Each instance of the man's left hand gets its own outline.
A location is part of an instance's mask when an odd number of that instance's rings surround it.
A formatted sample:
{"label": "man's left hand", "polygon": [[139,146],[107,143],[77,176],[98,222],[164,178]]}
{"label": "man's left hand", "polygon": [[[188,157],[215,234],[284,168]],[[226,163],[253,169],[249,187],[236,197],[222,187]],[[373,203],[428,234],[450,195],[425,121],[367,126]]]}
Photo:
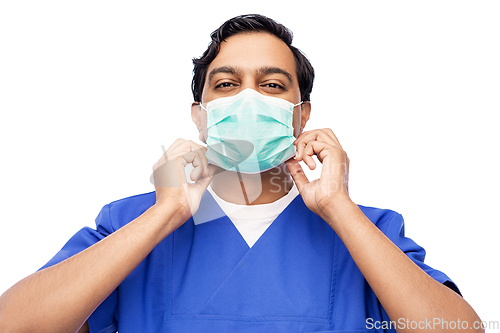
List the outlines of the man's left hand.
{"label": "man's left hand", "polygon": [[[286,162],[287,167],[291,174],[304,201],[309,209],[320,216],[325,217],[327,209],[333,208],[334,205],[344,199],[350,200],[348,193],[348,180],[349,160],[339,141],[331,129],[326,128],[304,132],[294,142],[297,152],[296,157]],[[298,162],[303,161],[313,171],[316,167],[316,163],[313,158],[314,154],[322,164],[322,168],[320,178],[312,181],[309,181],[302,168]]]}

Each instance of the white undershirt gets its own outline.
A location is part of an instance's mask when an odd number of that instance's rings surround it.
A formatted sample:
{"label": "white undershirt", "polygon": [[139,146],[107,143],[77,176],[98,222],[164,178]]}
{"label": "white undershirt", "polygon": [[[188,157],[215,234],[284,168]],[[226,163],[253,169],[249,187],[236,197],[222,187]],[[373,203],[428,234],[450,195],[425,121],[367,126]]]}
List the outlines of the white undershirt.
{"label": "white undershirt", "polygon": [[299,193],[294,183],[292,189],[283,197],[271,203],[256,205],[239,205],[225,201],[216,194],[210,186],[207,188],[217,203],[233,223],[250,248],[255,244],[255,243],[281,212],[286,208]]}

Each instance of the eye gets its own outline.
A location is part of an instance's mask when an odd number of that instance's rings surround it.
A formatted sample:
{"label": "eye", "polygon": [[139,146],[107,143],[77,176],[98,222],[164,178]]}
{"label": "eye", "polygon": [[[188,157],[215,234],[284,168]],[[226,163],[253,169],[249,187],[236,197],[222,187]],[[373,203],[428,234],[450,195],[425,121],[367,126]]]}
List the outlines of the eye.
{"label": "eye", "polygon": [[234,86],[234,84],[230,82],[223,82],[215,86],[215,89],[222,88],[226,88]]}
{"label": "eye", "polygon": [[276,89],[282,89],[284,88],[280,85],[276,83],[267,83],[269,84],[265,84],[264,86],[269,88]]}
{"label": "eye", "polygon": [[265,90],[267,90],[268,93],[280,93],[287,90],[286,85],[278,81],[274,80],[269,80],[266,82],[262,82],[260,85],[261,88]]}

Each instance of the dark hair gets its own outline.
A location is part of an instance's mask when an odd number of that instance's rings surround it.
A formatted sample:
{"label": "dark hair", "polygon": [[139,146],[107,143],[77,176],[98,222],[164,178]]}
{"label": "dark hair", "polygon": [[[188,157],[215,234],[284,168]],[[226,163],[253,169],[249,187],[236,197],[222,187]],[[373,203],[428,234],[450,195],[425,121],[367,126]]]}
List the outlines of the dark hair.
{"label": "dark hair", "polygon": [[271,33],[283,41],[289,47],[293,54],[296,62],[297,74],[300,92],[302,101],[309,101],[314,79],[314,69],[305,55],[298,49],[291,45],[293,37],[292,32],[287,28],[281,24],[267,17],[256,14],[250,15],[243,15],[235,17],[227,21],[211,34],[211,41],[207,49],[200,58],[194,58],[193,61],[194,66],[192,84],[191,85],[194,101],[201,102],[201,98],[208,67],[215,58],[219,52],[221,43],[226,39],[241,32],[256,31],[261,31]]}

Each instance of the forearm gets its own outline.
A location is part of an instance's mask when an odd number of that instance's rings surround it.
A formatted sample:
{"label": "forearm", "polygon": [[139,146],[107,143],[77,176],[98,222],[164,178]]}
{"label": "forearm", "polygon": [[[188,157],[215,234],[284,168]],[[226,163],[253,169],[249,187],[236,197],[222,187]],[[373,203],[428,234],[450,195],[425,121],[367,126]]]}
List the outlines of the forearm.
{"label": "forearm", "polygon": [[[416,265],[365,216],[357,206],[348,199],[344,201],[335,207],[331,206],[326,210],[325,219],[334,229],[346,246],[358,267],[375,293],[391,319],[396,322],[401,318],[405,321],[424,322],[437,318],[449,321],[468,321],[468,328],[473,327],[473,322],[481,320],[465,300],[453,291],[435,280]],[[398,332],[405,332],[405,330],[398,330]]]}
{"label": "forearm", "polygon": [[100,303],[114,290],[151,251],[158,243],[174,230],[179,223],[173,209],[165,207],[153,206],[143,214],[123,227],[87,249],[60,263],[35,273],[22,280],[5,292],[0,298],[0,331],[31,332],[76,332]]}

